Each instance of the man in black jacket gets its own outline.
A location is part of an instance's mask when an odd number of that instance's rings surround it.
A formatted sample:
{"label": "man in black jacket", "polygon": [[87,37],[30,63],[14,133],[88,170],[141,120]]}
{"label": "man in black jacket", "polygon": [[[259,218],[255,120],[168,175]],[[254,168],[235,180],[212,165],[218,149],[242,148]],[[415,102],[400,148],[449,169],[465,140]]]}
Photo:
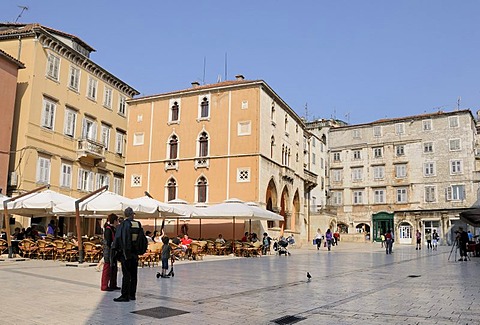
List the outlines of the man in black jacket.
{"label": "man in black jacket", "polygon": [[114,241],[111,249],[115,252],[116,256],[121,263],[123,276],[122,281],[121,296],[113,300],[116,302],[126,302],[132,300],[136,300],[137,276],[138,274],[138,255],[133,244],[132,235],[132,226],[135,228],[141,228],[140,222],[134,220],[135,213],[131,207],[127,207],[124,211],[125,220],[120,224],[116,232]]}

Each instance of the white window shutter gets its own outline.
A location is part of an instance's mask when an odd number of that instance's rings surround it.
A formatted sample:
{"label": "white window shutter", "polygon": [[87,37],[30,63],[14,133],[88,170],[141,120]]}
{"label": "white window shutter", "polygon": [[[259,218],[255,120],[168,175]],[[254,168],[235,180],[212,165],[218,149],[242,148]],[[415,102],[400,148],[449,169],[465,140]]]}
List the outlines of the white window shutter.
{"label": "white window shutter", "polygon": [[452,189],[450,186],[445,189],[446,200],[448,201],[452,200]]}
{"label": "white window shutter", "polygon": [[82,177],[83,173],[81,169],[79,169],[78,176],[77,185],[77,189],[81,189],[82,187]]}
{"label": "white window shutter", "polygon": [[88,191],[93,191],[93,185],[94,177],[94,173],[92,172],[88,172]]}

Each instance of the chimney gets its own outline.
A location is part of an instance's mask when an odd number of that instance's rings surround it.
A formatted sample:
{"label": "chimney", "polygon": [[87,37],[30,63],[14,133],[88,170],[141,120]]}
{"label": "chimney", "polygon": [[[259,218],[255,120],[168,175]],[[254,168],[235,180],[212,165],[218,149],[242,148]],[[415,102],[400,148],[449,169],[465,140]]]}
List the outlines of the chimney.
{"label": "chimney", "polygon": [[191,82],[192,87],[195,88],[201,85],[200,84],[198,81],[193,81],[195,82]]}
{"label": "chimney", "polygon": [[239,74],[235,76],[236,80],[238,81],[245,80],[245,77],[241,74]]}

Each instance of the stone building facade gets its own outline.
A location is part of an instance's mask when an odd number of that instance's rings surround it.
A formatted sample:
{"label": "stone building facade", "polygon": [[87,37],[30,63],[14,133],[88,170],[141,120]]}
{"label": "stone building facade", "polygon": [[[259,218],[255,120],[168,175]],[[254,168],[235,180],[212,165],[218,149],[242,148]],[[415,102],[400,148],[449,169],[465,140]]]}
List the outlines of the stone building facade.
{"label": "stone building facade", "polygon": [[428,232],[436,230],[447,243],[451,238],[452,230],[459,221],[459,213],[473,204],[477,200],[478,176],[476,165],[476,122],[470,110],[459,110],[451,112],[443,112],[398,118],[380,120],[370,123],[331,128],[329,132],[329,203],[336,208],[337,224],[339,230],[347,234],[364,234],[366,240],[378,241],[382,233],[391,228],[394,232],[398,244],[413,244],[416,230],[420,230],[423,236]]}

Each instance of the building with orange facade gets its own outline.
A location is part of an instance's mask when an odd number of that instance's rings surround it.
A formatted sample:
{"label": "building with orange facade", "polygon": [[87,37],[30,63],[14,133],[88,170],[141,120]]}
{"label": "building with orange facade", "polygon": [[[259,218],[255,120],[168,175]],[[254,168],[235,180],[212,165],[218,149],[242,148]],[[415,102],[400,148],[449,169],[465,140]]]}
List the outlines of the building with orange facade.
{"label": "building with orange facade", "polygon": [[[246,80],[239,74],[235,80],[206,85],[195,83],[188,89],[128,100],[129,108],[127,151],[125,177],[125,195],[129,197],[142,196],[146,190],[155,198],[162,201],[181,199],[193,204],[197,203],[216,204],[230,198],[252,201],[269,210],[282,214],[284,222],[257,222],[252,224],[252,231],[261,235],[265,230],[274,237],[284,231],[286,235],[293,233],[300,239],[307,239],[309,235],[308,206],[308,192],[317,185],[317,174],[311,171],[309,155],[311,134],[306,130],[303,121],[274,91],[268,84],[261,80]],[[220,231],[227,237],[232,235],[231,224],[208,226],[209,220],[202,221],[202,233],[198,233],[199,223],[191,220],[190,231],[194,236],[216,237]],[[236,237],[241,238],[242,231],[238,231]]]}
{"label": "building with orange facade", "polygon": [[[127,124],[127,100],[138,94],[136,90],[91,60],[91,54],[96,50],[76,36],[38,24],[1,23],[0,28],[0,49],[15,59],[24,63],[26,68],[19,71],[13,125],[9,168],[8,195],[16,195],[49,183],[52,190],[74,197],[80,197],[104,185],[109,185],[111,190],[121,194],[123,190],[124,168],[124,154]],[[58,223],[60,232],[74,231],[74,223],[68,218],[59,218]],[[101,233],[100,220],[96,222],[85,222],[86,233]],[[49,222],[44,218],[36,218],[33,222],[43,225]],[[21,222],[25,228],[31,221],[27,219]],[[1,105],[5,105],[3,99]]]}

